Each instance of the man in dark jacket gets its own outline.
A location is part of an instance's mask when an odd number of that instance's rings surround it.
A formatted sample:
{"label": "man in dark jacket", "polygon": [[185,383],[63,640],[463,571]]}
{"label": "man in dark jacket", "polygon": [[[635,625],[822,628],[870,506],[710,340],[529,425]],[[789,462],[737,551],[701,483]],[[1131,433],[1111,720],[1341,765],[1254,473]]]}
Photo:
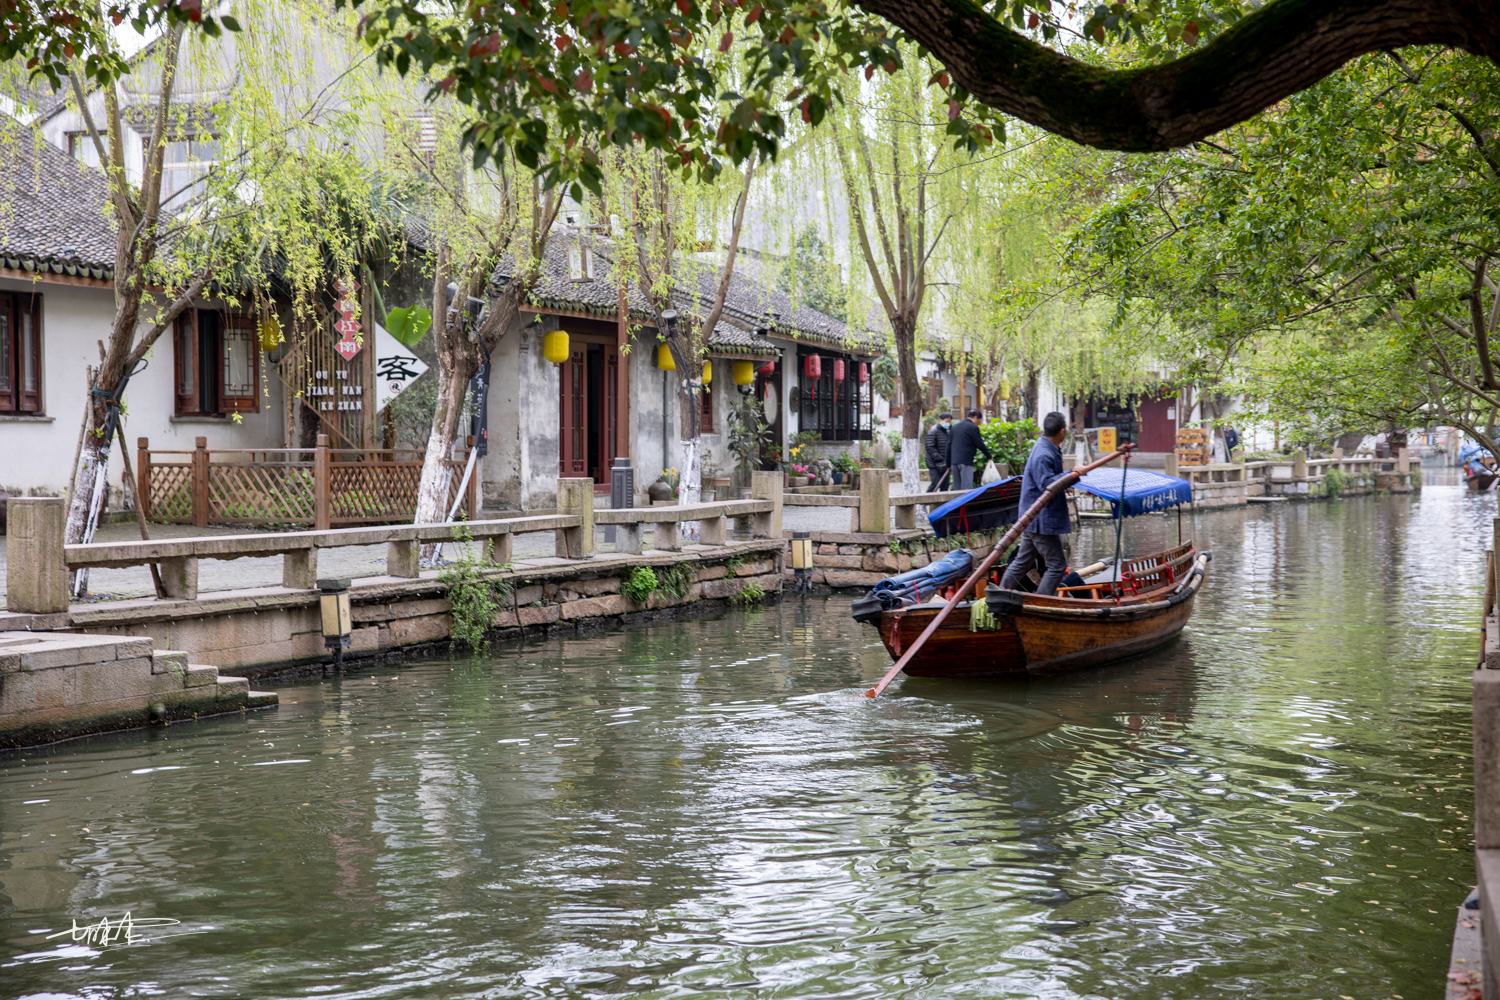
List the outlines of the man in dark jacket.
{"label": "man in dark jacket", "polygon": [[993,457],[984,443],[977,423],[983,417],[979,409],[969,409],[966,419],[954,426],[950,433],[948,451],[948,463],[950,470],[951,490],[970,490],[974,487],[975,459],[977,452],[983,452],[987,460],[994,461]]}
{"label": "man in dark jacket", "polygon": [[944,411],[939,415],[939,419],[928,432],[925,443],[925,455],[930,481],[929,492],[944,490],[950,488],[943,478],[948,471],[948,457],[950,430],[952,419],[952,412]]}
{"label": "man in dark jacket", "polygon": [[[1002,588],[1013,589],[1040,559],[1045,568],[1035,593],[1052,595],[1066,572],[1061,536],[1071,532],[1065,491],[1061,491],[1023,532],[1018,552],[1007,568],[1001,582]],[[1042,435],[1033,446],[1025,466],[1018,510],[1024,512],[1040,498],[1046,487],[1063,474],[1060,445],[1066,435],[1067,423],[1062,413],[1052,411],[1043,420]]]}

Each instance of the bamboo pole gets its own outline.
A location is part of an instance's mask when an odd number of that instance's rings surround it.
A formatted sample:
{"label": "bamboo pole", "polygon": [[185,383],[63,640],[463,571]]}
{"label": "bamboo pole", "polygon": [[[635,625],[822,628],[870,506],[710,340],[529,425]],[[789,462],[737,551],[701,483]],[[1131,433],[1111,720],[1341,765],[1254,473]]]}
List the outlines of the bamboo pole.
{"label": "bamboo pole", "polygon": [[1119,449],[1087,465],[1064,473],[1045,489],[1040,497],[1017,520],[1011,528],[942,608],[912,645],[896,662],[876,686],[865,693],[868,698],[877,698],[939,627],[963,596],[974,588],[976,582],[986,576],[995,563],[1031,522],[1057,495],[1074,484],[1085,474],[1119,457],[1128,455],[1134,446],[1126,443]]}

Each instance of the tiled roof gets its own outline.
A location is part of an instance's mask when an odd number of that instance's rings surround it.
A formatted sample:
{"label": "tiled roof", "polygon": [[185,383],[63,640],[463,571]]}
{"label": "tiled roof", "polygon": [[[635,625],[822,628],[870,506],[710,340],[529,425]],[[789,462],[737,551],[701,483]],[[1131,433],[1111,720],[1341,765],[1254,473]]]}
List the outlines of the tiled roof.
{"label": "tiled roof", "polygon": [[[883,349],[878,338],[850,334],[841,322],[807,306],[794,306],[789,296],[758,279],[754,268],[741,269],[738,261],[723,313],[708,343],[714,353],[767,355],[779,352],[781,345],[755,332],[759,328],[771,328],[775,335],[844,350],[879,353]],[[572,281],[567,251],[578,243],[577,232],[561,231],[549,237],[543,278],[530,299],[533,306],[614,317],[618,306],[618,290],[614,277],[613,242],[603,237],[593,237],[594,281]],[[696,308],[706,310],[712,302],[718,278],[716,265],[706,260],[697,271],[692,288],[678,286],[674,297],[686,306],[689,299]],[[655,319],[644,296],[633,281],[627,288],[628,311],[633,321],[650,323]],[[515,272],[514,262],[507,260],[495,271],[496,283],[507,281]]]}
{"label": "tiled roof", "polygon": [[40,136],[9,123],[0,127],[0,265],[11,269],[91,277],[112,281],[116,239],[113,222],[106,213],[109,198],[107,183],[102,173],[77,163]]}

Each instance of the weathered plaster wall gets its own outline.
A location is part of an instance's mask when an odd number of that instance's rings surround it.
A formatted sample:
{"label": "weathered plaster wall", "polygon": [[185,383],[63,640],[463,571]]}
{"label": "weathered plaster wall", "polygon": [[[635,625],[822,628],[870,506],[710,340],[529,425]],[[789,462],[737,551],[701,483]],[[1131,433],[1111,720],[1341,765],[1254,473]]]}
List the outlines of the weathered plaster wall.
{"label": "weathered plaster wall", "polygon": [[540,323],[530,323],[502,338],[491,358],[491,385],[489,393],[490,449],[481,471],[484,505],[492,509],[549,509],[555,507],[560,450],[559,367],[547,362],[542,352],[542,335],[558,328],[556,316],[543,316]]}
{"label": "weathered plaster wall", "polygon": [[[114,310],[112,289],[0,279],[0,291],[41,293],[42,301],[44,417],[0,416],[0,441],[4,457],[0,462],[0,489],[35,495],[59,495],[68,484],[86,399],[85,365],[98,363],[98,341],[107,339]],[[174,418],[173,347],[169,334],[163,334],[148,356],[149,365],[132,379],[126,394],[125,443],[133,456],[137,437],[149,437],[153,449],[192,450],[196,436],[206,436],[210,448],[240,448],[281,445],[282,402],[280,383],[268,373],[263,355],[259,412],[243,414],[241,422],[226,418]],[[111,506],[120,506],[122,463],[117,442],[110,462]]]}

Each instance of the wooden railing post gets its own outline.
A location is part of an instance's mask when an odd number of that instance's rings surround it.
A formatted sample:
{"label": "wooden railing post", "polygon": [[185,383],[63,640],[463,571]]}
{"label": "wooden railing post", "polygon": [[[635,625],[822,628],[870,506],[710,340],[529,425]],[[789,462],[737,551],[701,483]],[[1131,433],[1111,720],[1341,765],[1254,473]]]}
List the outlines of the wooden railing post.
{"label": "wooden railing post", "polygon": [[858,531],[865,533],[889,533],[891,529],[890,500],[890,487],[891,469],[871,469],[861,472],[860,499],[858,510]]}
{"label": "wooden railing post", "polygon": [[150,506],[151,486],[149,441],[148,437],[139,437],[137,444],[138,449],[136,469],[137,494],[136,501],[142,515],[146,520],[150,519],[151,510]]}
{"label": "wooden railing post", "polygon": [[6,609],[11,612],[38,614],[64,613],[68,611],[68,574],[64,553],[64,525],[66,517],[66,502],[61,498],[33,498],[13,497],[7,504],[8,555],[6,567]]}
{"label": "wooden railing post", "polygon": [[209,521],[209,456],[206,437],[196,437],[192,468],[193,490],[193,525],[198,526],[207,526]]}
{"label": "wooden railing post", "polygon": [[751,489],[752,498],[770,501],[774,507],[770,512],[752,515],[752,536],[759,538],[780,538],[782,531],[783,491],[784,473],[772,471],[753,471],[751,475],[752,484]]}
{"label": "wooden railing post", "polygon": [[325,434],[318,434],[316,440],[316,447],[314,455],[314,530],[328,530],[330,525],[329,464],[330,457],[329,436]]}
{"label": "wooden railing post", "polygon": [[556,533],[555,555],[560,558],[585,559],[593,557],[595,544],[594,497],[594,482],[592,478],[567,478],[559,477],[557,495],[560,514],[579,516],[583,522],[579,528],[558,529]]}

